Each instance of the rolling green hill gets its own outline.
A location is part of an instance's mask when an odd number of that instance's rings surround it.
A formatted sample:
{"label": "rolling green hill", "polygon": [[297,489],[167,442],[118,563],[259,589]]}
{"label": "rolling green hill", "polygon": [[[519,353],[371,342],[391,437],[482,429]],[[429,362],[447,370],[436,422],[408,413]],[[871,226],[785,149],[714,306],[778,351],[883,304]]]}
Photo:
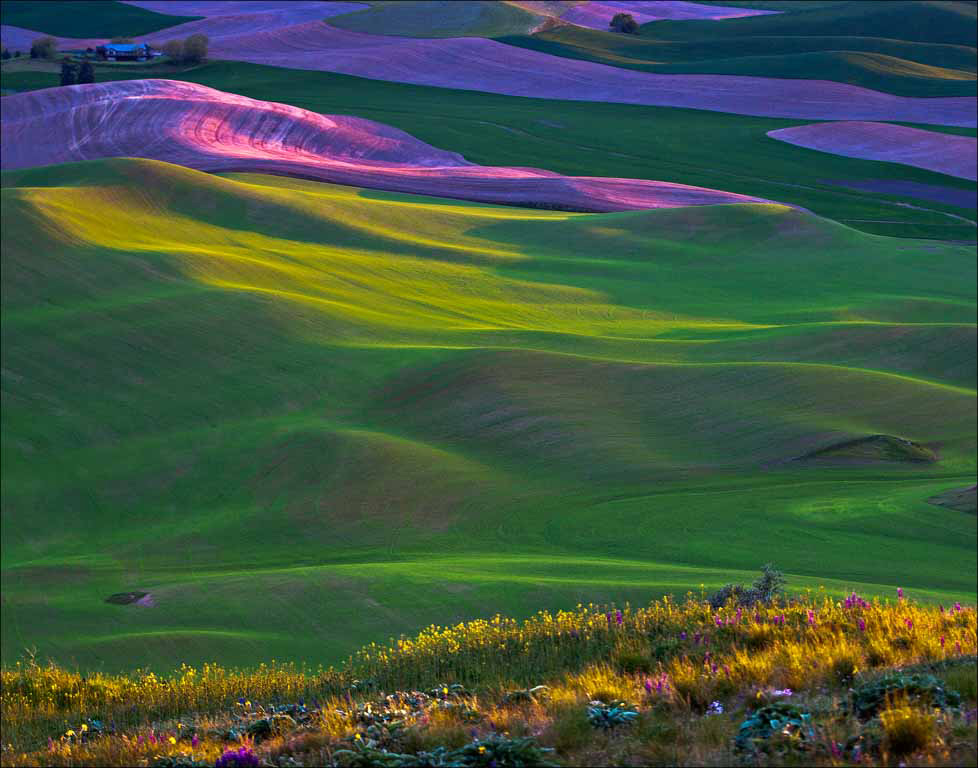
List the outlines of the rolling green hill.
{"label": "rolling green hill", "polygon": [[715,32],[723,26],[711,21],[701,37],[673,38],[670,32],[661,32],[657,24],[644,27],[642,36],[625,35],[567,25],[552,27],[532,35],[498,36],[500,42],[550,54],[642,71],[679,74],[720,74],[838,81],[903,96],[927,97],[974,96],[976,92],[976,54],[975,47],[919,42],[870,36],[826,36],[822,33],[801,36],[768,37],[755,32],[735,37],[718,36]]}
{"label": "rolling green hill", "polygon": [[390,2],[373,2],[369,8],[329,18],[330,25],[353,31],[373,34],[431,38],[472,36],[491,37],[502,35],[527,33],[542,23],[545,18],[508,2],[497,0],[471,0],[467,2],[428,0],[394,0]]}
{"label": "rolling green hill", "polygon": [[[928,503],[928,498],[975,483],[975,260],[969,247],[871,235],[779,205],[739,205],[594,215],[487,206],[255,175],[213,176],[152,161],[120,159],[3,173],[2,459],[3,659],[10,662],[29,646],[64,661],[116,669],[208,660],[246,664],[258,657],[333,662],[362,643],[429,623],[594,600],[633,600],[728,582],[774,558],[798,585],[888,593],[897,584],[934,599],[974,598],[976,516]],[[909,439],[936,455],[937,461],[904,461],[893,451],[836,463],[801,459],[874,434]],[[153,605],[109,605],[108,595],[135,589],[151,592]]]}
{"label": "rolling green hill", "polygon": [[641,25],[642,35],[650,32],[661,39],[688,40],[707,37],[732,38],[747,36],[790,37],[821,36],[862,36],[920,42],[976,46],[978,7],[975,2],[944,0],[852,0],[785,13],[724,20],[721,24],[708,21],[659,21]]}
{"label": "rolling green hill", "polygon": [[63,37],[91,38],[142,35],[201,18],[162,14],[124,3],[106,0],[1,0],[0,5],[0,16],[3,24],[25,28]]}
{"label": "rolling green hill", "polygon": [[[975,240],[975,210],[896,194],[887,195],[842,187],[825,180],[907,180],[953,190],[974,191],[969,181],[900,165],[840,157],[793,146],[767,137],[766,132],[805,122],[722,114],[704,111],[589,102],[562,102],[393,83],[322,72],[292,70],[233,62],[216,62],[189,69],[161,72],[160,67],[98,66],[99,81],[153,77],[180,79],[255,98],[287,103],[326,114],[350,114],[394,125],[439,148],[458,152],[479,164],[540,167],[569,175],[646,178],[721,189],[797,205],[860,230],[893,236],[971,241]],[[9,61],[0,70],[1,87],[20,91],[57,85],[57,66],[47,65],[50,71],[18,71],[14,68],[32,65]],[[920,127],[974,136],[975,128]]]}

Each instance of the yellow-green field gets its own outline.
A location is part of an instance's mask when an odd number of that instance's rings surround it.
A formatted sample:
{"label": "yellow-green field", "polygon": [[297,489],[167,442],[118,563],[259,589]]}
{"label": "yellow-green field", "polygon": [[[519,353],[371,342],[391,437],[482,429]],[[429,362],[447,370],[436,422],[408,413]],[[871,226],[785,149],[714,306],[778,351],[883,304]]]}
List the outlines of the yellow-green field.
{"label": "yellow-green field", "polygon": [[[888,594],[899,584],[926,600],[974,599],[976,514],[926,503],[935,494],[975,483],[975,259],[969,247],[872,235],[779,205],[744,205],[593,215],[477,205],[253,175],[220,178],[149,160],[110,160],[3,174],[3,660],[12,663],[28,648],[65,663],[116,670],[217,660],[229,666],[273,658],[331,664],[370,640],[499,611],[520,615],[592,601],[625,600],[725,583],[774,559],[793,585]],[[798,458],[835,443],[879,434],[912,440],[936,453],[938,461],[918,463],[886,457]],[[109,594],[149,591],[152,605],[106,604]]]}

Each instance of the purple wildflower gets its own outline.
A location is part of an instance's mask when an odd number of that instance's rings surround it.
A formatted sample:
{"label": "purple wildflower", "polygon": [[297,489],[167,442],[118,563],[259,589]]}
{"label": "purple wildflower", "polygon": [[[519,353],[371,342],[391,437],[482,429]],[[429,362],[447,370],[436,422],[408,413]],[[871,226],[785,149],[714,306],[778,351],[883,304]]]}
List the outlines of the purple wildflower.
{"label": "purple wildflower", "polygon": [[814,625],[815,623],[815,615],[813,611],[809,609],[807,613],[808,613],[808,624],[810,625]]}
{"label": "purple wildflower", "polygon": [[940,638],[940,644],[943,649],[945,646],[945,637],[942,635]]}
{"label": "purple wildflower", "polygon": [[647,678],[645,681],[644,686],[645,689],[648,694],[651,695],[653,690],[653,685],[651,680]]}
{"label": "purple wildflower", "polygon": [[902,587],[901,587],[897,589],[897,593],[898,599],[902,599],[903,597],[903,591]]}
{"label": "purple wildflower", "polygon": [[913,628],[913,623],[912,619],[906,617],[905,622],[906,626],[908,630],[912,630]]}
{"label": "purple wildflower", "polygon": [[954,607],[956,612],[960,612],[963,610],[961,605],[960,602],[955,602],[955,603]]}
{"label": "purple wildflower", "polygon": [[866,626],[865,620],[861,618],[858,621],[858,627],[860,632],[865,632]]}
{"label": "purple wildflower", "polygon": [[616,624],[620,627],[623,623],[623,615],[621,610],[616,610]]}
{"label": "purple wildflower", "polygon": [[244,746],[236,750],[227,750],[219,757],[215,763],[215,768],[247,768],[256,767],[260,765],[258,757],[250,747]]}
{"label": "purple wildflower", "polygon": [[196,748],[199,744],[199,740],[198,735],[194,734],[191,739],[191,744],[192,748]]}
{"label": "purple wildflower", "polygon": [[680,634],[680,639],[684,641],[687,639],[687,635],[686,631],[682,631]]}

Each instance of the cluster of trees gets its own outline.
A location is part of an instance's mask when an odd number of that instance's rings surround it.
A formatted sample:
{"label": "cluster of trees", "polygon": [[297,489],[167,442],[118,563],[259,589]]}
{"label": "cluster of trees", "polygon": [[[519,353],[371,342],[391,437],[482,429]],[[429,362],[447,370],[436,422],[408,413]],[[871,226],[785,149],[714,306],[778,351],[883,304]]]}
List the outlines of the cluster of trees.
{"label": "cluster of trees", "polygon": [[21,56],[21,51],[15,51],[12,55],[8,48],[4,46],[2,49],[2,53],[0,53],[0,59],[5,60],[12,58],[16,58]]}
{"label": "cluster of trees", "polygon": [[199,63],[207,57],[209,38],[202,34],[194,34],[184,40],[172,40],[165,43],[162,48],[163,53],[172,61],[176,63]]}
{"label": "cluster of trees", "polygon": [[611,30],[618,32],[632,34],[637,34],[639,29],[639,25],[631,15],[627,13],[619,13],[614,16],[609,25]]}
{"label": "cluster of trees", "polygon": [[87,60],[82,61],[80,65],[74,61],[71,57],[67,57],[62,61],[60,81],[61,86],[68,85],[91,83],[95,83],[95,73],[93,64]]}
{"label": "cluster of trees", "polygon": [[30,58],[36,58],[51,59],[55,57],[57,53],[57,45],[56,40],[52,37],[41,37],[32,42],[30,50]]}

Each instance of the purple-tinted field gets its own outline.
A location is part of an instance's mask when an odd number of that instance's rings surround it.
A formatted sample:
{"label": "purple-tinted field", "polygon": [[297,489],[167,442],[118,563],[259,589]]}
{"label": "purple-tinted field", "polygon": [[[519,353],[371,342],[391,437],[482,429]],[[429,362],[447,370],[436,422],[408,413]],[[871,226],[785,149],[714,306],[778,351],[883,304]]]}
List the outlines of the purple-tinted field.
{"label": "purple-tinted field", "polygon": [[[364,119],[344,116],[327,116],[283,104],[255,100],[193,84],[167,80],[139,80],[41,90],[5,97],[2,129],[4,170],[107,157],[146,157],[208,171],[259,171],[300,176],[343,184],[487,202],[528,205],[571,210],[613,211],[755,201],[759,198],[680,184],[635,179],[570,177],[539,169],[478,166],[455,153],[436,149],[395,128]],[[49,139],[43,142],[29,140],[42,131]]]}
{"label": "purple-tinted field", "polygon": [[848,157],[904,164],[975,181],[978,176],[975,138],[942,133],[901,126],[859,121],[855,122],[823,123],[785,128],[769,132],[769,137],[798,146]]}
{"label": "purple-tinted field", "polygon": [[[896,96],[846,84],[826,81],[721,75],[679,75],[646,73],[531,51],[480,38],[419,39],[366,34],[338,29],[318,20],[327,14],[326,9],[299,2],[291,7],[212,17],[153,33],[141,38],[158,45],[172,38],[200,32],[211,38],[210,57],[290,68],[326,71],[374,79],[536,98],[608,102],[701,109],[746,115],[821,120],[871,120],[966,126],[976,126],[976,99],[972,97],[918,98]],[[1,33],[8,45],[23,48],[41,33],[4,26]],[[86,47],[98,41],[60,39],[62,48]],[[205,9],[196,3],[180,3],[181,12],[190,13]],[[334,14],[347,10],[333,6]]]}

